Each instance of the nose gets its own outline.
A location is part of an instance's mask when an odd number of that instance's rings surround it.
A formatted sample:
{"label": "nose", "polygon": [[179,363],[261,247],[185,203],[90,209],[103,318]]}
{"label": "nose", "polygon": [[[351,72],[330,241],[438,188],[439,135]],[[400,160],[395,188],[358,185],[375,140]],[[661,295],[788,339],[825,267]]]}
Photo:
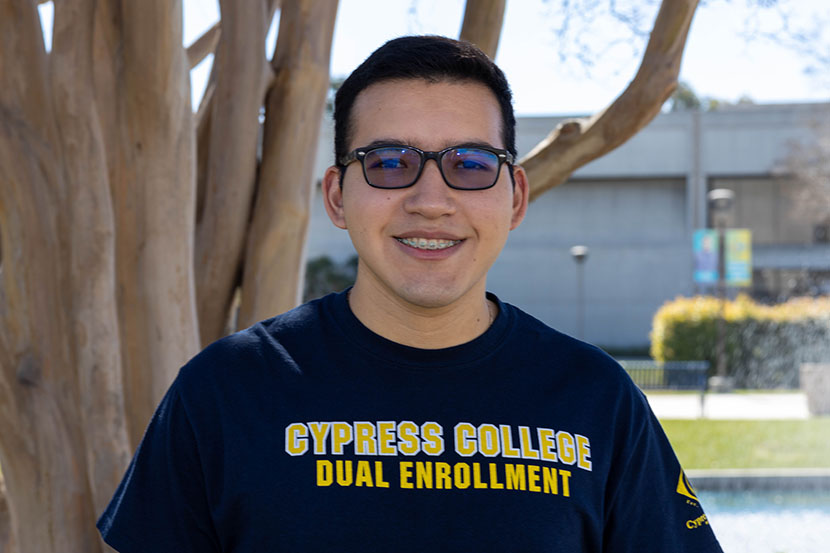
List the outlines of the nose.
{"label": "nose", "polygon": [[431,220],[455,213],[456,207],[454,190],[449,187],[444,180],[436,160],[427,160],[419,178],[413,186],[408,189],[409,193],[404,201],[404,208],[408,213],[419,214]]}

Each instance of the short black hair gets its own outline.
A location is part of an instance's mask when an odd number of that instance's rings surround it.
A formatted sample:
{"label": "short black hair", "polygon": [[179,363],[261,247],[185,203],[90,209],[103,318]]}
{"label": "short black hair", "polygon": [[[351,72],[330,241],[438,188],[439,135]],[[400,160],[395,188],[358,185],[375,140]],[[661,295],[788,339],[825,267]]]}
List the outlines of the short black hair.
{"label": "short black hair", "polygon": [[504,74],[488,56],[473,44],[440,36],[429,35],[425,36],[407,36],[390,40],[376,50],[345,80],[336,93],[334,114],[335,128],[335,163],[339,165],[339,160],[348,153],[348,145],[352,129],[350,117],[354,103],[359,93],[374,84],[385,81],[409,79],[420,79],[430,82],[453,81],[469,81],[483,84],[492,91],[499,104],[502,115],[502,137],[505,149],[516,157],[515,136],[515,119],[510,88]]}

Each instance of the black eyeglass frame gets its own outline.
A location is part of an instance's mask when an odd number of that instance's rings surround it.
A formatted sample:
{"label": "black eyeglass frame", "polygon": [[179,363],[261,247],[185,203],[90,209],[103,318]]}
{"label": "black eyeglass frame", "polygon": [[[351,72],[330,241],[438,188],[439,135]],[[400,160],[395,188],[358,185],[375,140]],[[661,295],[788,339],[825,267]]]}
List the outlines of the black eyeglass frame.
{"label": "black eyeglass frame", "polygon": [[[507,164],[510,170],[511,182],[513,178],[512,167],[515,158],[509,151],[487,146],[464,144],[451,146],[440,151],[425,151],[413,146],[389,143],[356,148],[339,159],[338,164],[341,168],[341,174],[345,172],[346,167],[354,161],[360,161],[366,183],[374,188],[390,190],[407,188],[413,186],[420,178],[427,160],[431,159],[435,161],[446,185],[453,189],[466,191],[485,190],[493,187],[498,181],[502,165]],[[455,186],[450,183],[444,173],[441,161],[446,153],[458,149],[477,149],[497,155],[498,165],[493,183],[488,186],[479,188],[467,188]],[[366,156],[377,149],[402,148],[414,151],[419,154],[420,161],[418,170],[412,182],[406,185],[392,187],[380,186],[371,183],[366,172],[365,161]]]}

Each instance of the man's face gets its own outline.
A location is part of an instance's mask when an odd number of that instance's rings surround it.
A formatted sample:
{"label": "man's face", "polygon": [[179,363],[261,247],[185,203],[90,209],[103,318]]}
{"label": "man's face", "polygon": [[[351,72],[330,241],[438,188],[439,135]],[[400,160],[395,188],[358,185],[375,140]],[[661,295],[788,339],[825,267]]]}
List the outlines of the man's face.
{"label": "man's face", "polygon": [[[339,170],[330,168],[324,181],[327,210],[336,226],[347,229],[359,257],[357,284],[376,294],[386,294],[393,300],[420,307],[446,307],[474,293],[483,297],[487,272],[503,248],[509,232],[521,222],[527,206],[527,180],[522,168],[515,167],[515,189],[506,165],[502,166],[496,185],[486,190],[454,190],[445,183],[435,162],[428,160],[417,182],[409,188],[385,190],[371,187],[366,182],[359,162],[350,163],[339,187]],[[483,85],[472,82],[429,82],[417,79],[376,83],[358,94],[351,113],[352,131],[350,150],[379,142],[409,145],[428,151],[439,151],[450,146],[473,143],[502,149],[500,108],[492,92]],[[418,247],[426,239],[427,247]]]}

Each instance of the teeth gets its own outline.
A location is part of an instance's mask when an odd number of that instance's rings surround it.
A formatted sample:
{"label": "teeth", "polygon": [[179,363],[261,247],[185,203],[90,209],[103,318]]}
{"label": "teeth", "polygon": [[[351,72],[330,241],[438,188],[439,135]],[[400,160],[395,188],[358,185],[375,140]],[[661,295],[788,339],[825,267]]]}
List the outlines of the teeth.
{"label": "teeth", "polygon": [[428,239],[424,238],[397,238],[398,241],[409,246],[420,249],[437,250],[444,249],[460,243],[460,240]]}

